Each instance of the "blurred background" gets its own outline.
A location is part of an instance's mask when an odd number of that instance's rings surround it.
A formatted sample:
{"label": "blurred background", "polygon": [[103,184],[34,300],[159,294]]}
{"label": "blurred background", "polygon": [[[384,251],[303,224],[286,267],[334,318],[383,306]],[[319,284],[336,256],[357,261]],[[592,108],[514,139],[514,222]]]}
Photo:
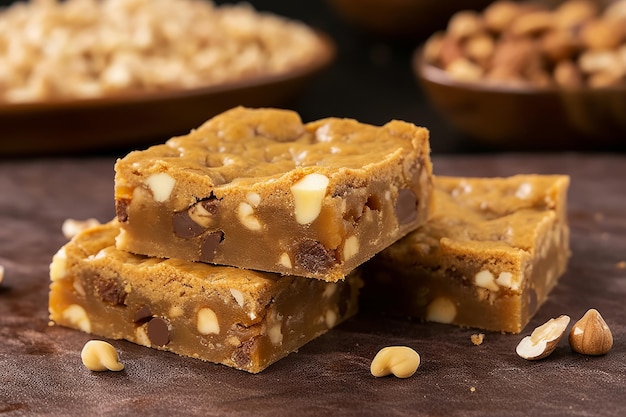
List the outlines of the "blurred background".
{"label": "blurred background", "polygon": [[[414,51],[434,30],[446,28],[447,19],[424,16],[427,27],[415,27],[415,32],[400,30],[396,32],[381,24],[380,31],[372,31],[368,14],[360,20],[351,20],[332,0],[287,1],[283,0],[251,0],[251,4],[259,11],[268,11],[299,20],[330,35],[336,44],[337,54],[334,63],[317,78],[308,90],[294,104],[294,108],[308,121],[330,116],[355,118],[359,121],[379,125],[393,119],[403,120],[427,127],[431,132],[431,145],[434,153],[474,152],[489,149],[466,139],[447,123],[431,106],[422,92],[411,67],[411,58]],[[451,4],[452,8],[462,8],[476,2],[436,0],[429,3]],[[361,7],[365,12],[375,1],[361,1]],[[384,0],[390,5],[399,0]]]}
{"label": "blurred background", "polygon": [[[597,94],[586,89],[564,94],[560,91],[548,90],[529,94],[525,91],[477,93],[475,89],[432,83],[448,114],[444,116],[440,109],[436,109],[416,75],[414,59],[416,50],[435,32],[446,28],[450,17],[459,10],[484,10],[493,0],[312,0],[300,1],[278,0],[248,0],[258,12],[267,12],[300,21],[330,36],[336,48],[336,54],[331,64],[313,78],[303,91],[296,98],[282,106],[296,110],[305,122],[331,116],[352,118],[379,126],[393,119],[405,120],[430,129],[432,153],[459,153],[498,152],[514,150],[533,151],[559,151],[580,150],[623,151],[626,146],[626,87],[604,90]],[[498,137],[495,141],[474,140],[451,122],[450,114],[476,131],[492,125],[510,135],[520,133],[510,142],[499,132],[487,132]],[[14,132],[18,132],[34,113],[3,109],[0,104],[0,123],[4,123],[5,136],[9,135],[9,122],[14,121]],[[569,132],[561,127],[574,128],[585,135],[570,141]],[[121,154],[138,146],[130,141],[127,146],[117,147],[112,151]],[[604,130],[602,141],[594,141],[598,130]],[[238,1],[215,0],[215,4],[242,3]],[[624,76],[626,80],[626,42],[624,42]],[[153,143],[162,143],[167,137],[154,137]],[[0,0],[0,5],[12,4],[11,0]],[[64,110],[63,117],[71,116],[71,110]],[[0,143],[9,141],[0,134]],[[106,149],[91,152],[112,152]],[[23,118],[19,125],[16,116]],[[624,35],[626,41],[626,19]]]}

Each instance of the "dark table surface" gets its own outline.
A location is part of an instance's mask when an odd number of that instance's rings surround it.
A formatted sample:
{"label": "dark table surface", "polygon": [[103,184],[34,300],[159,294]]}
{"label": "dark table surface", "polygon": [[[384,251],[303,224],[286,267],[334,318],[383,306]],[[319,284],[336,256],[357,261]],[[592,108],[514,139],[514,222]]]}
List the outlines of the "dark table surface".
{"label": "dark table surface", "polygon": [[[410,56],[420,40],[391,40],[374,37],[348,26],[334,15],[325,1],[252,0],[256,8],[296,18],[330,34],[338,45],[338,58],[293,105],[306,122],[328,116],[351,117],[367,123],[382,124],[391,119],[404,119],[430,128],[436,174],[495,176],[522,173],[571,174],[570,211],[572,256],[568,272],[522,335],[510,335],[488,332],[482,345],[474,346],[469,339],[475,330],[360,314],[257,375],[145,348],[123,341],[112,341],[126,367],[123,372],[91,373],[81,365],[80,351],[90,335],[48,324],[48,266],[54,253],[66,241],[60,232],[63,220],[94,217],[104,222],[113,217],[113,160],[133,148],[110,150],[80,157],[0,159],[0,264],[6,268],[4,280],[0,285],[0,414],[10,416],[51,415],[244,415],[273,416],[343,415],[548,416],[626,416],[626,269],[618,267],[626,258],[626,154],[495,154],[457,133],[426,101],[410,69]],[[611,328],[615,341],[612,351],[603,357],[587,357],[572,353],[565,339],[550,357],[540,362],[528,362],[515,355],[515,346],[524,335],[550,318],[566,313],[576,320],[589,308],[598,308]],[[368,372],[371,360],[380,348],[391,345],[409,345],[422,355],[422,365],[413,377],[403,380],[392,377],[376,379]]]}
{"label": "dark table surface", "polygon": [[[566,173],[573,177],[569,197],[572,256],[569,269],[526,330],[518,336],[487,331],[483,344],[475,347],[469,339],[475,330],[360,314],[256,375],[147,348],[123,341],[112,341],[126,367],[122,372],[92,373],[82,366],[79,353],[90,335],[48,324],[48,266],[54,253],[65,241],[60,228],[64,219],[95,217],[103,222],[113,217],[113,157],[0,160],[0,262],[6,269],[0,288],[0,414],[10,416],[35,415],[244,415],[273,416],[343,415],[550,416],[624,416],[626,409],[626,270],[618,263],[626,260],[626,157],[605,154],[593,155],[573,154],[551,155],[500,154],[464,156],[434,156],[435,173],[471,176],[496,176],[523,173]],[[545,360],[530,363],[516,356],[515,347],[524,335],[550,318],[566,313],[576,320],[589,308],[598,308],[613,331],[614,347],[606,356],[588,357],[573,353],[564,338],[555,352]],[[375,378],[368,372],[371,360],[380,348],[391,345],[409,345],[422,355],[422,364],[414,376],[404,380],[393,377]]]}

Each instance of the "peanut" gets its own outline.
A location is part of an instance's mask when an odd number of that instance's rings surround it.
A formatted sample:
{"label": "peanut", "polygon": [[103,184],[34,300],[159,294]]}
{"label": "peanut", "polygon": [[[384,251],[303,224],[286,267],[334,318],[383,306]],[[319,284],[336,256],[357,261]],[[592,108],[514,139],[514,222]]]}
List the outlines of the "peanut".
{"label": "peanut", "polygon": [[371,363],[370,370],[372,375],[376,377],[382,377],[392,374],[399,378],[407,378],[413,375],[417,370],[420,364],[421,360],[420,356],[417,352],[410,348],[405,346],[391,346],[381,349],[375,356]]}

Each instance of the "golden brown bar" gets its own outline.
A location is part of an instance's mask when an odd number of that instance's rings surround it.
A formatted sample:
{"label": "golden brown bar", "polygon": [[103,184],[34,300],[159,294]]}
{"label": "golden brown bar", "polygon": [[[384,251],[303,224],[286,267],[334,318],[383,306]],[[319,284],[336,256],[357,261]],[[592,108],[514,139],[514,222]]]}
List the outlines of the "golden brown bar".
{"label": "golden brown bar", "polygon": [[115,249],[114,240],[120,229],[116,222],[86,230],[75,237],[54,256],[50,271],[51,283],[49,306],[51,320],[58,324],[113,339],[125,339],[141,345],[222,364],[250,372],[257,373],[357,312],[357,297],[361,282],[356,272],[337,283],[190,262],[174,259],[165,260],[135,255]]}
{"label": "golden brown bar", "polygon": [[567,215],[567,192],[570,177],[564,176],[520,175],[506,178],[481,178],[435,177],[434,212],[428,223],[384,251],[363,268],[367,273],[362,303],[364,307],[433,321],[490,330],[517,333],[521,332],[565,271],[570,254]]}
{"label": "golden brown bar", "polygon": [[117,216],[123,230],[116,242],[119,249],[156,257],[185,259],[334,281],[339,280],[356,267],[424,222],[428,214],[432,177],[428,130],[405,122],[392,121],[380,127],[360,123],[354,120],[330,118],[304,124],[297,113],[285,110],[236,108],[215,117],[188,135],[171,139],[165,144],[130,153],[116,164],[115,193]]}

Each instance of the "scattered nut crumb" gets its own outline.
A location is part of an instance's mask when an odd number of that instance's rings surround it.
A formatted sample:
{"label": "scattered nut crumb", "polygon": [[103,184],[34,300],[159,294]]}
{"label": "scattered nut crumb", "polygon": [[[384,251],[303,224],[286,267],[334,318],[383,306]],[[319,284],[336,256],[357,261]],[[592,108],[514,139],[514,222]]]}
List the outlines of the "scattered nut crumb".
{"label": "scattered nut crumb", "polygon": [[476,334],[472,334],[471,336],[471,340],[474,345],[480,345],[483,343],[484,337],[485,335],[482,333],[478,333]]}
{"label": "scattered nut crumb", "polygon": [[63,222],[62,228],[62,232],[64,236],[68,239],[72,238],[82,231],[100,224],[98,220],[94,218],[90,218],[85,220],[67,219]]}
{"label": "scattered nut crumb", "polygon": [[124,369],[124,365],[120,363],[117,352],[112,345],[104,341],[94,340],[89,340],[84,346],[81,352],[81,359],[85,367],[92,371],[104,371],[108,370],[115,371],[120,371]]}
{"label": "scattered nut crumb", "polygon": [[626,261],[620,261],[616,263],[615,267],[618,269],[626,269]]}
{"label": "scattered nut crumb", "polygon": [[372,361],[370,369],[373,376],[378,377],[386,376],[392,374],[399,378],[407,378],[413,375],[419,367],[421,361],[420,356],[417,352],[410,348],[405,346],[390,346],[382,349],[378,352]]}
{"label": "scattered nut crumb", "polygon": [[569,340],[570,346],[575,352],[587,355],[602,355],[607,353],[612,348],[613,342],[613,336],[608,326],[599,312],[595,309],[589,309],[578,322],[575,323],[569,334]]}
{"label": "scattered nut crumb", "polygon": [[477,389],[473,386],[471,387],[470,388],[470,392],[474,393],[476,390]]}
{"label": "scattered nut crumb", "polygon": [[553,318],[542,325],[533,330],[532,334],[523,338],[517,346],[516,351],[519,356],[528,360],[536,360],[544,358],[551,354],[555,349],[564,333],[570,321],[570,317],[566,315],[562,315],[557,318]]}

